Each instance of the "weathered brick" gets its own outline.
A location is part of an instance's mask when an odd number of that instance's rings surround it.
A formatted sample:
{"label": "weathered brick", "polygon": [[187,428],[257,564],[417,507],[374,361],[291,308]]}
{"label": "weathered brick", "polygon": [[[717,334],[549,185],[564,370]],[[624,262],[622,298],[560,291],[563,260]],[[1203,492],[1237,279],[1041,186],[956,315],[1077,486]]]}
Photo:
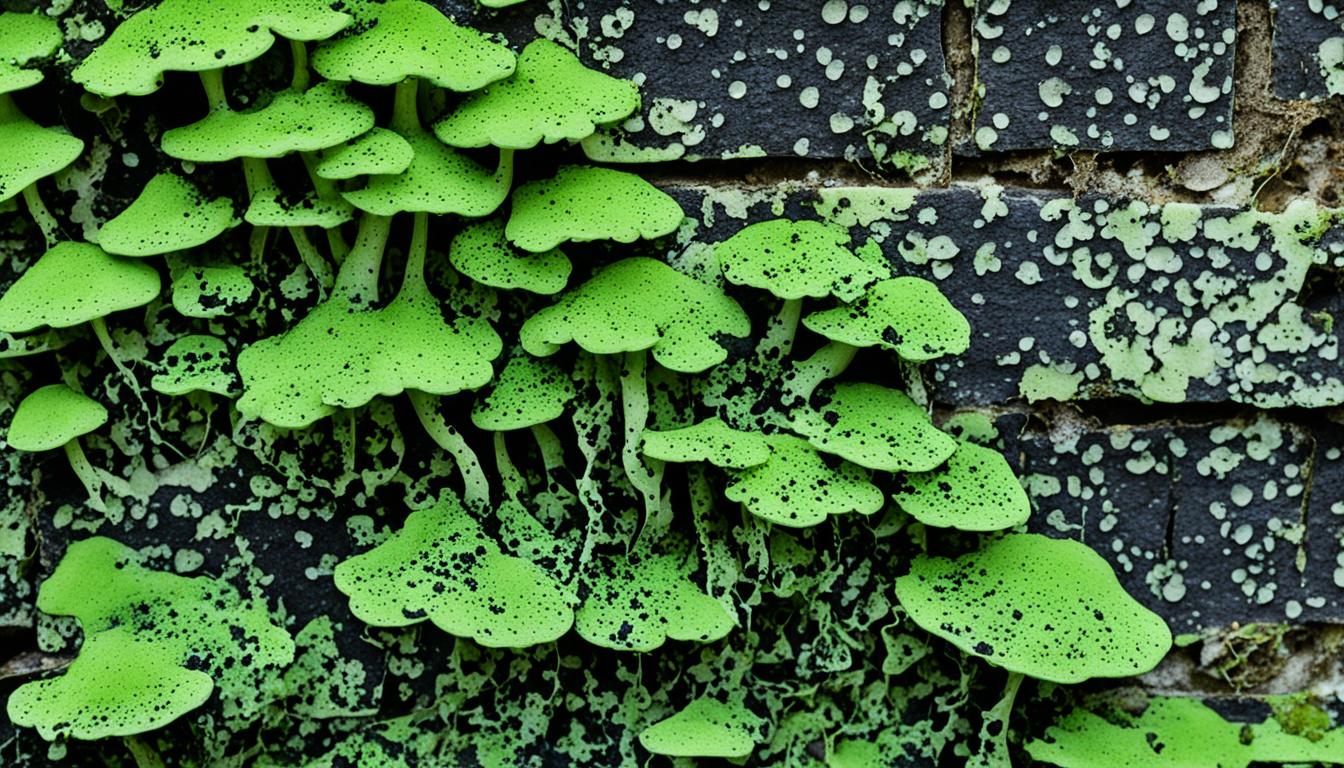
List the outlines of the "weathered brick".
{"label": "weathered brick", "polygon": [[1057,147],[1108,150],[1185,151],[1232,146],[1232,82],[1235,39],[1235,2],[1227,1],[1166,0],[1143,3],[1060,3],[1053,0],[981,0],[977,6],[978,75],[983,92],[974,138],[979,149],[995,151]]}
{"label": "weathered brick", "polygon": [[1273,63],[1274,94],[1283,99],[1317,99],[1331,95],[1344,94],[1344,4],[1322,0],[1274,0]]}
{"label": "weathered brick", "polygon": [[584,143],[591,157],[624,161],[756,156],[797,156],[850,159],[888,169],[918,171],[939,160],[948,135],[950,78],[945,73],[941,41],[941,2],[903,2],[892,8],[833,0],[824,3],[796,0],[768,3],[688,2],[641,3],[630,0],[581,0],[563,18],[565,33],[574,35],[584,63],[639,82],[644,94],[644,109],[611,138],[599,136]]}

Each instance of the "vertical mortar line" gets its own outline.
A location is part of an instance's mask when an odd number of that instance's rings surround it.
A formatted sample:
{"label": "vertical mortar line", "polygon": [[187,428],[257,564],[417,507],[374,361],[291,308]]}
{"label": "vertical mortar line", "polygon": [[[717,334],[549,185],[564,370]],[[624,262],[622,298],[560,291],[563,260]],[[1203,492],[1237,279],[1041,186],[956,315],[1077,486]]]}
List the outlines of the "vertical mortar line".
{"label": "vertical mortar line", "polygon": [[1307,562],[1307,543],[1309,532],[1308,526],[1309,520],[1309,508],[1317,454],[1319,449],[1319,444],[1314,433],[1307,431],[1310,448],[1306,459],[1303,463],[1301,475],[1303,486],[1301,502],[1299,508],[1299,524],[1301,535],[1297,548],[1295,563],[1298,573],[1299,587],[1306,588],[1305,569]]}
{"label": "vertical mortar line", "polygon": [[978,44],[974,32],[974,0],[943,0],[942,27],[942,43],[945,72],[953,79],[949,91],[950,112],[949,138],[943,149],[943,167],[935,183],[945,187],[953,178],[955,149],[961,142],[971,140],[975,115],[978,111]]}

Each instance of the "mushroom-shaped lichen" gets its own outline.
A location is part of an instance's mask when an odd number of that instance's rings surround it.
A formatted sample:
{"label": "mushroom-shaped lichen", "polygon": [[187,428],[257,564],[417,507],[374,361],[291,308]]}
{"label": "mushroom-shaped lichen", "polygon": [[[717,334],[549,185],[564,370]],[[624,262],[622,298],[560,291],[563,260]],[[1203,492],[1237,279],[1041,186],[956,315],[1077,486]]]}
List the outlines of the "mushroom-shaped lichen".
{"label": "mushroom-shaped lichen", "polygon": [[0,95],[30,87],[42,81],[43,74],[40,70],[26,67],[34,61],[51,57],[60,47],[64,37],[56,19],[37,13],[0,12]]}
{"label": "mushroom-shaped lichen", "polygon": [[669,369],[685,373],[698,373],[723,361],[728,353],[715,339],[721,335],[743,338],[750,332],[750,321],[740,306],[717,289],[693,279],[656,260],[635,256],[604,267],[586,282],[564,294],[556,304],[538,311],[523,324],[519,337],[526,351],[536,356],[549,356],[571,341],[594,354],[615,354],[651,350],[655,360]]}
{"label": "mushroom-shaped lichen", "polygon": [[84,141],[58,129],[43,127],[30,120],[19,111],[7,94],[0,94],[0,146],[5,150],[0,155],[0,204],[22,193],[31,216],[41,230],[49,246],[55,243],[58,233],[58,224],[42,201],[37,188],[38,181],[61,170],[76,160],[83,151]]}
{"label": "mushroom-shaped lichen", "polygon": [[424,281],[424,263],[427,246],[427,217],[417,214],[406,270],[399,294],[384,307],[372,311],[365,306],[376,294],[377,268],[386,237],[388,220],[368,216],[358,241],[343,263],[332,297],[281,335],[264,339],[244,349],[236,360],[245,390],[237,405],[242,413],[285,428],[304,427],[338,409],[362,406],[378,395],[392,396],[409,389],[442,396],[485,385],[494,377],[491,361],[502,352],[502,341],[479,309],[464,300],[455,307],[457,318],[446,322],[439,303]]}
{"label": "mushroom-shaped lichen", "polygon": [[1136,602],[1120,585],[1108,562],[1081,542],[1033,534],[1007,534],[956,560],[921,556],[912,563],[910,574],[895,579],[895,593],[910,618],[925,630],[1010,672],[1002,699],[985,717],[983,732],[990,764],[1008,766],[1006,737],[1009,714],[1024,675],[1068,685],[1096,677],[1126,677],[1154,669],[1172,646],[1172,635],[1162,619]]}
{"label": "mushroom-shaped lichen", "polygon": [[331,180],[343,180],[368,175],[400,174],[408,168],[414,156],[412,147],[402,136],[389,129],[376,127],[362,135],[343,143],[320,152],[313,172],[320,178]]}
{"label": "mushroom-shaped lichen", "polygon": [[959,354],[969,347],[971,329],[966,319],[943,295],[934,284],[921,278],[905,276],[877,282],[852,304],[812,314],[802,321],[807,328],[834,341],[858,347],[878,346],[893,351],[906,361],[923,362],[950,354]]}
{"label": "mushroom-shaped lichen", "polygon": [[616,553],[596,554],[589,563],[583,578],[583,599],[575,616],[575,630],[591,644],[618,650],[645,652],[657,649],[668,639],[707,642],[723,638],[735,624],[733,617],[721,603],[703,592],[690,578],[697,568],[697,559],[690,545],[673,535],[667,535],[654,545],[648,536],[641,537],[631,554]]}
{"label": "mushroom-shaped lichen", "polygon": [[727,499],[740,503],[752,514],[771,523],[793,527],[806,527],[820,524],[830,515],[853,513],[868,515],[880,510],[884,502],[882,492],[871,483],[866,470],[841,459],[836,467],[824,460],[806,441],[790,435],[778,434],[765,437],[770,453],[766,463],[729,473],[733,480],[724,491]]}
{"label": "mushroom-shaped lichen", "polygon": [[151,388],[160,393],[172,396],[181,396],[191,392],[200,391],[229,396],[238,391],[237,378],[233,368],[233,361],[225,342],[214,336],[199,334],[185,336],[174,341],[165,352],[160,364],[161,372],[155,375],[151,382]]}
{"label": "mushroom-shaped lichen", "polygon": [[276,35],[292,40],[307,41],[326,39],[352,23],[352,17],[334,8],[328,0],[168,0],[140,11],[117,26],[111,35],[73,70],[72,79],[101,96],[145,95],[158,90],[167,71],[208,72],[254,60],[272,47]]}
{"label": "mushroom-shaped lichen", "polygon": [[687,427],[665,431],[645,430],[642,437],[642,450],[645,455],[657,460],[676,463],[707,462],[721,468],[742,469],[766,463],[771,457],[771,449],[767,438],[759,434],[735,430],[715,416]]}
{"label": "mushroom-shaped lichen", "polygon": [[576,395],[572,377],[552,361],[519,354],[511,357],[500,375],[477,400],[472,410],[471,419],[478,428],[498,432],[522,429],[554,420],[562,415],[565,407]]}
{"label": "mushroom-shaped lichen", "polygon": [[948,459],[957,448],[956,440],[934,427],[925,411],[901,391],[869,383],[842,383],[817,393],[813,405],[797,409],[791,415],[791,427],[820,451],[838,455],[861,466],[889,472],[922,472],[934,469]]}
{"label": "mushroom-shaped lichen", "polygon": [[166,172],[155,175],[145,186],[138,197],[123,211],[103,225],[99,233],[99,244],[107,253],[126,256],[152,256],[191,248],[208,242],[220,234],[233,223],[233,204],[226,198],[207,199],[193,184],[172,173]]}
{"label": "mushroom-shaped lichen", "polygon": [[516,70],[508,78],[491,84],[471,96],[434,126],[435,133],[445,144],[467,148],[491,145],[508,149],[529,149],[543,142],[578,141],[592,134],[596,127],[623,119],[640,107],[638,88],[633,82],[617,79],[583,66],[574,54],[552,41],[540,38],[528,44],[519,57]]}
{"label": "mushroom-shaped lichen", "polygon": [[396,90],[391,128],[404,139],[413,152],[411,162],[402,172],[369,176],[365,187],[344,192],[343,196],[351,205],[370,213],[386,216],[401,212],[417,212],[478,217],[487,215],[499,207],[508,195],[513,173],[513,150],[502,150],[495,171],[487,169],[465,155],[444,145],[421,127],[417,107],[418,80],[410,78],[399,83]]}
{"label": "mushroom-shaped lichen", "polygon": [[886,272],[860,258],[851,251],[849,232],[835,225],[806,220],[775,219],[749,225],[714,247],[714,253],[728,282],[765,290],[786,301],[797,301],[806,297],[819,298],[834,295],[846,300],[858,297],[866,287],[885,276]]}
{"label": "mushroom-shaped lichen", "polygon": [[366,133],[375,125],[372,109],[347,94],[343,83],[322,82],[304,91],[289,89],[271,95],[268,101],[258,108],[245,111],[225,109],[215,110],[198,122],[165,131],[160,146],[169,156],[188,161],[217,163],[242,158],[276,158],[296,152],[309,152],[335,146]]}
{"label": "mushroom-shaped lichen", "polygon": [[0,298],[0,332],[20,333],[43,326],[66,328],[88,322],[107,355],[137,391],[136,378],[124,365],[107,330],[104,317],[112,313],[145,305],[158,296],[160,285],[159,273],[151,266],[143,262],[110,255],[97,246],[86,243],[62,242],[51,248],[21,275]]}
{"label": "mushroom-shaped lichen", "polygon": [[374,85],[397,85],[407,78],[425,79],[440,87],[459,92],[473,91],[511,74],[515,67],[515,57],[509,49],[492,40],[483,32],[456,24],[431,4],[417,0],[390,0],[385,3],[365,7],[373,17],[364,21],[360,33],[325,42],[315,51],[312,62],[315,70],[329,80],[359,82]]}
{"label": "mushroom-shaped lichen", "polygon": [[519,330],[523,349],[537,356],[550,356],[571,340],[594,354],[624,354],[621,382],[626,431],[623,459],[627,476],[644,497],[646,509],[652,512],[660,502],[657,478],[639,460],[637,439],[647,420],[648,406],[645,350],[652,350],[654,359],[671,370],[695,374],[723,361],[728,353],[716,340],[721,335],[744,337],[750,332],[750,321],[739,305],[720,291],[650,258],[632,257],[603,268],[582,285],[565,293],[556,304],[536,312]]}
{"label": "mushroom-shaped lichen", "polygon": [[521,647],[553,641],[565,633],[574,621],[571,600],[562,584],[533,562],[506,554],[454,497],[447,496],[430,508],[412,512],[401,530],[374,549],[341,562],[334,571],[335,585],[350,598],[350,608],[356,617],[374,626],[406,626],[428,619],[444,631],[493,647]]}
{"label": "mushroom-shaped lichen", "polygon": [[680,711],[643,730],[639,735],[640,744],[651,753],[673,757],[698,757],[740,760],[749,756],[757,744],[765,740],[766,722],[739,702],[723,701],[714,697],[704,696],[694,700]]}
{"label": "mushroom-shaped lichen", "polygon": [[787,356],[792,350],[804,298],[819,298],[834,295],[848,300],[859,295],[865,287],[889,272],[860,258],[850,250],[850,237],[847,231],[837,226],[809,220],[774,219],[749,225],[714,247],[713,252],[727,281],[768,291],[784,302],[761,344]]}
{"label": "mushroom-shaped lichen", "polygon": [[8,699],[8,715],[15,724],[36,728],[44,738],[96,739],[137,734],[161,727],[206,702],[217,689],[225,707],[255,707],[256,691],[293,659],[294,645],[287,631],[273,622],[264,601],[243,600],[229,583],[205,577],[189,578],[145,568],[136,551],[108,538],[96,537],[71,544],[54,573],[42,584],[37,605],[44,613],[78,618],[85,637],[78,656],[61,676],[23,684]]}
{"label": "mushroom-shaped lichen", "polygon": [[562,464],[563,445],[547,423],[560,417],[576,393],[571,376],[554,362],[520,353],[510,358],[500,375],[476,400],[471,415],[472,421],[477,428],[494,432],[496,463],[508,497],[519,498],[524,490],[521,475],[510,458],[504,433],[513,430],[530,429],[548,472]]}
{"label": "mushroom-shaped lichen", "polygon": [[891,498],[906,512],[926,525],[973,531],[990,531],[1012,528],[1026,522],[1031,512],[1030,501],[1007,461],[999,451],[962,441],[944,465],[928,472],[913,472],[901,476]]}
{"label": "mushroom-shaped lichen", "polygon": [[546,251],[568,241],[612,240],[623,243],[661,237],[677,230],[685,216],[680,205],[668,195],[635,174],[590,166],[563,166],[554,177],[524,184],[513,192],[511,214],[505,230],[508,239],[524,250],[535,252]]}
{"label": "mushroom-shaped lichen", "polygon": [[465,275],[482,284],[506,290],[520,289],[543,295],[556,294],[566,286],[572,267],[568,258],[558,249],[534,253],[522,251],[509,243],[505,236],[505,226],[501,220],[492,219],[471,224],[458,233],[452,242],[449,258],[453,266]]}
{"label": "mushroom-shaped lichen", "polygon": [[87,491],[90,504],[95,510],[106,511],[101,495],[102,481],[85,456],[78,438],[101,427],[108,420],[108,412],[101,404],[63,384],[54,384],[42,387],[25,397],[17,408],[6,437],[9,446],[18,450],[36,452],[63,448],[72,469]]}

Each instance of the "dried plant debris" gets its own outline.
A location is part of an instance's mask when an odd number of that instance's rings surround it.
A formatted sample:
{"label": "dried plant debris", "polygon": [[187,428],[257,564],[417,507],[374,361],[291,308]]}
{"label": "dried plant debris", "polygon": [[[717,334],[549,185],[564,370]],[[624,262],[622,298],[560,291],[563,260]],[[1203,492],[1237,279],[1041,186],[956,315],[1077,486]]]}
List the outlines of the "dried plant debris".
{"label": "dried plant debris", "polygon": [[977,75],[983,90],[974,132],[975,146],[984,151],[1045,148],[1175,152],[1227,147],[1233,146],[1232,105],[1233,66],[1236,42],[1235,3],[1225,0],[1196,3],[1100,3],[1092,5],[1062,5],[1046,0],[988,0],[976,4],[975,29],[978,44]]}
{"label": "dried plant debris", "polygon": [[1324,0],[1273,0],[1273,80],[1275,96],[1285,99],[1320,99],[1344,94],[1344,5]]}
{"label": "dried plant debris", "polygon": [[[941,39],[942,2],[905,2],[888,9],[837,0],[823,3],[795,2],[703,6],[692,2],[644,3],[627,0],[583,0],[564,19],[573,28],[588,31],[576,39],[580,57],[589,66],[642,83],[646,98],[640,112],[608,133],[600,133],[585,143],[585,151],[595,160],[630,162],[677,159],[777,156],[844,158],[892,172],[912,174],[940,166],[948,136],[950,78],[945,71]],[[759,130],[760,115],[769,115],[777,130]]]}

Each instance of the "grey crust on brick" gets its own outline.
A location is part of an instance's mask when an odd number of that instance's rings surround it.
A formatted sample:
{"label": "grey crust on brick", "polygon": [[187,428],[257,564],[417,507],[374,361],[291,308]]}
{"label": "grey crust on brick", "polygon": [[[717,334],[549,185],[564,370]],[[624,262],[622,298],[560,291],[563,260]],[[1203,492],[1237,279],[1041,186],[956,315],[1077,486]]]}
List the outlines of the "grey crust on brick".
{"label": "grey crust on brick", "polygon": [[983,152],[1049,148],[1175,152],[1232,147],[1232,100],[1236,12],[1233,0],[1077,3],[1052,0],[981,0],[976,9],[975,30],[978,46],[978,79],[984,95],[975,120],[974,142]]}

